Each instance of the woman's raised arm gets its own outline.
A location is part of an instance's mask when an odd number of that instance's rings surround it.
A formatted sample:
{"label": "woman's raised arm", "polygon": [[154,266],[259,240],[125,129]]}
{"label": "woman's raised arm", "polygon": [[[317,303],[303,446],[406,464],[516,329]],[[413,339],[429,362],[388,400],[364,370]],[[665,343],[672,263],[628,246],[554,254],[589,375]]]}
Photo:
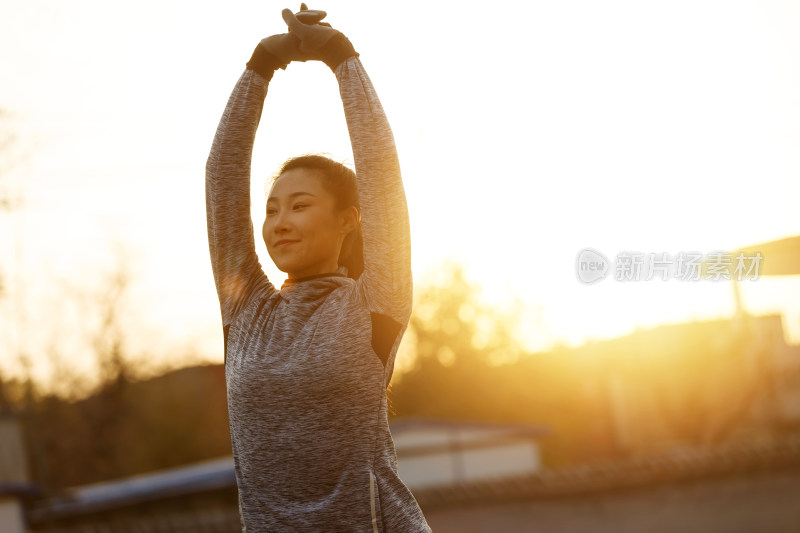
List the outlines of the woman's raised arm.
{"label": "woman's raised arm", "polygon": [[370,311],[385,316],[402,325],[408,321],[411,312],[412,282],[410,259],[410,234],[407,204],[392,131],[376,92],[359,58],[352,55],[340,63],[334,71],[338,81],[354,157],[361,209],[364,250],[364,271],[358,281],[362,285]]}
{"label": "woman's raised arm", "polygon": [[[216,132],[206,166],[206,203],[209,246],[213,272],[221,309],[223,326],[229,325],[247,300],[258,291],[275,290],[260,266],[255,250],[253,225],[251,216],[250,189],[251,160],[255,136],[260,120],[269,82],[275,69],[286,67],[286,62],[266,50],[267,38],[258,45],[231,93]],[[268,38],[273,42],[289,39],[288,35]]]}
{"label": "woman's raised arm", "polygon": [[408,323],[411,312],[413,291],[410,258],[410,234],[407,204],[392,131],[373,85],[350,41],[341,33],[333,29],[299,23],[290,10],[283,10],[283,16],[291,32],[300,39],[300,49],[307,52],[309,58],[322,60],[332,69],[338,81],[354,157],[362,222],[364,258],[364,270],[357,282],[371,315],[373,330],[373,348],[384,363],[390,378],[393,364],[388,358]]}

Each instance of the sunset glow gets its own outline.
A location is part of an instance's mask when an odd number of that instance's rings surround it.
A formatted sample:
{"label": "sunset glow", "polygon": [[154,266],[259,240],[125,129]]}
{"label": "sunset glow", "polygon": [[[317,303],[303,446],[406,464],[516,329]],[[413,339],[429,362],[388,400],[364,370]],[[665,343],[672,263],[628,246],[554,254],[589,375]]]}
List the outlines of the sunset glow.
{"label": "sunset glow", "polygon": [[[409,207],[416,287],[434,281],[445,260],[462,263],[469,278],[482,288],[486,305],[509,310],[515,298],[522,302],[519,339],[530,351],[622,335],[637,328],[733,315],[734,301],[730,282],[614,281],[585,286],[576,279],[574,261],[579,249],[592,246],[611,257],[622,251],[665,252],[726,250],[800,234],[800,31],[800,6],[785,2],[594,3],[586,1],[467,6],[454,12],[449,5],[414,2],[398,5],[352,2],[316,6],[353,42],[379,94],[395,135]],[[63,360],[91,372],[92,360],[70,344],[83,328],[81,310],[67,295],[93,295],[106,273],[123,261],[132,278],[126,314],[132,353],[158,356],[141,364],[157,366],[201,359],[222,363],[222,334],[206,239],[204,169],[214,132],[231,90],[260,38],[284,31],[279,4],[235,1],[215,4],[144,1],[132,6],[91,0],[74,4],[40,0],[8,5],[0,22],[0,108],[10,113],[0,126],[15,135],[22,162],[0,172],[0,185],[21,194],[23,205],[0,213],[0,243],[2,370],[21,373],[15,353],[28,353],[41,380],[54,377],[46,348],[60,338]],[[252,163],[252,215],[257,229],[264,220],[265,183],[285,158],[303,153],[324,152],[353,164],[336,78],[324,65],[309,62],[278,71],[270,85]],[[743,304],[753,313],[783,313],[789,341],[800,343],[800,280],[794,275],[742,283]],[[256,245],[265,271],[277,286],[284,280],[259,239]]]}

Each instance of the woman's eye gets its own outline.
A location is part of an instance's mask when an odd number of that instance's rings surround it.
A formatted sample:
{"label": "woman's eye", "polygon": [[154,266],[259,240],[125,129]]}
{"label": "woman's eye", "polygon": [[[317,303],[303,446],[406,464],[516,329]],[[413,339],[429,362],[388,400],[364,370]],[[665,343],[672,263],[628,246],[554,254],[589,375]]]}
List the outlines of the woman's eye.
{"label": "woman's eye", "polygon": [[307,204],[295,204],[294,207],[296,209],[300,208],[307,207]]}

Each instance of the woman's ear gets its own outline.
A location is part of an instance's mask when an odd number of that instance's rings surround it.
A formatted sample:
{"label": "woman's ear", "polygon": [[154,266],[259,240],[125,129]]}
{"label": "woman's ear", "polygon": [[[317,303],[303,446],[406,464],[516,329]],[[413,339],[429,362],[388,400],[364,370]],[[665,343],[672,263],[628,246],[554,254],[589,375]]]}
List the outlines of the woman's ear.
{"label": "woman's ear", "polygon": [[356,228],[359,222],[359,214],[358,210],[355,206],[351,206],[342,211],[341,226],[342,233],[346,235],[351,231]]}

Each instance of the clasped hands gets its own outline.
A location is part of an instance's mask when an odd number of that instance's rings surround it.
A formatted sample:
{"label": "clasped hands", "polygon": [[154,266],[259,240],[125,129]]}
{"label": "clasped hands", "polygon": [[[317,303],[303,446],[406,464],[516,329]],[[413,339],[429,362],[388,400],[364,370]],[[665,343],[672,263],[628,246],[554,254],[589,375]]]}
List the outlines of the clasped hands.
{"label": "clasped hands", "polygon": [[[329,40],[340,32],[326,23],[306,24],[298,20],[294,13],[289,9],[282,9],[282,17],[288,27],[288,33],[272,35],[262,40],[261,45],[265,47],[267,51],[287,64],[293,61],[323,60],[320,51]],[[301,11],[307,10],[306,4],[301,4]]]}

